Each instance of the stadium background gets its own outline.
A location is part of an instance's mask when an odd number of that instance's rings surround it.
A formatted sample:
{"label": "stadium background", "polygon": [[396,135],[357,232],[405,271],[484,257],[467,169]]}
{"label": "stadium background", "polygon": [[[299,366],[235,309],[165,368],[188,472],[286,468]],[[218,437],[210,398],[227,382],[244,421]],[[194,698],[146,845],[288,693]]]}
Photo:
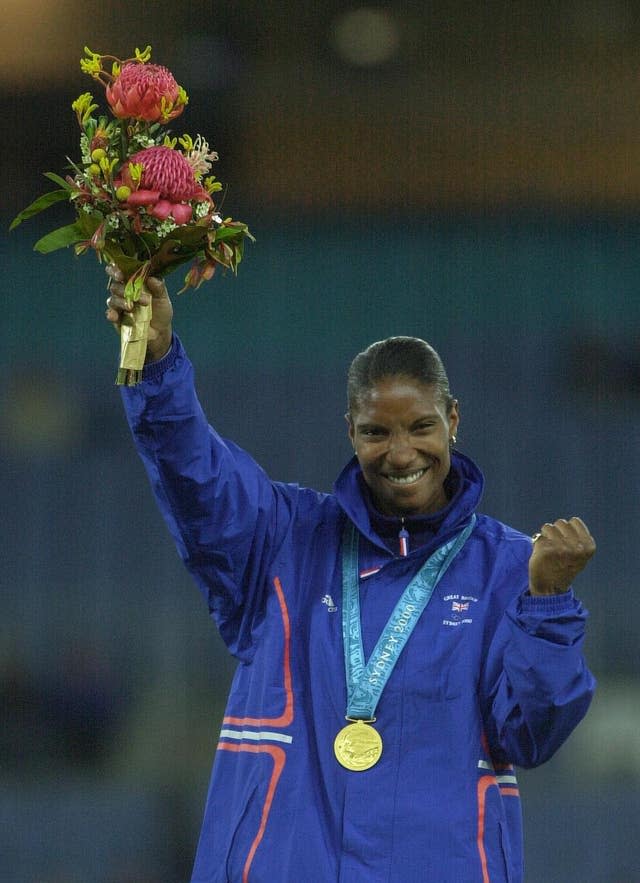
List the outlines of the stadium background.
{"label": "stadium background", "polygon": [[188,880],[226,688],[234,669],[206,616],[205,606],[176,557],[123,424],[113,379],[117,342],[103,321],[104,275],[91,258],[33,255],[32,242],[68,213],[64,206],[6,235],[12,215],[47,187],[42,171],[63,171],[66,155],[75,156],[78,138],[70,102],[93,85],[78,70],[83,46],[124,56],[150,42],[154,61],[168,65],[190,94],[190,105],[173,129],[206,135],[222,156],[215,173],[230,186],[225,209],[249,223],[256,237],[237,279],[220,276],[199,291],[176,298],[177,327],[193,358],[204,404],[215,425],[249,449],[273,477],[328,489],[349,452],[343,426],[345,369],[352,355],[371,341],[397,332],[425,336],[441,351],[462,410],[459,447],[479,461],[488,479],[483,509],[529,533],[546,519],[580,513],[598,539],[599,553],[579,580],[579,593],[592,613],[586,654],[601,686],[589,717],[551,763],[520,776],[524,799],[528,883],[640,882],[640,704],[638,700],[640,408],[638,269],[640,220],[640,7],[620,0],[572,2],[390,2],[366,7],[335,2],[115,3],[5,0],[0,59],[3,299],[0,329],[0,693],[0,879],[24,883],[177,883]]}

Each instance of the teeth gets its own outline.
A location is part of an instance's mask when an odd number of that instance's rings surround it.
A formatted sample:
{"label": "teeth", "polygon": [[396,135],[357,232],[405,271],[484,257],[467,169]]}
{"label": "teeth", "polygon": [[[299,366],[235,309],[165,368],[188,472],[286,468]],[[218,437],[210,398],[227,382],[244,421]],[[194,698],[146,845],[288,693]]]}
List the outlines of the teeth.
{"label": "teeth", "polygon": [[421,469],[411,474],[403,476],[399,476],[387,475],[387,478],[394,483],[401,484],[409,484],[414,482],[418,480],[424,473],[427,469]]}

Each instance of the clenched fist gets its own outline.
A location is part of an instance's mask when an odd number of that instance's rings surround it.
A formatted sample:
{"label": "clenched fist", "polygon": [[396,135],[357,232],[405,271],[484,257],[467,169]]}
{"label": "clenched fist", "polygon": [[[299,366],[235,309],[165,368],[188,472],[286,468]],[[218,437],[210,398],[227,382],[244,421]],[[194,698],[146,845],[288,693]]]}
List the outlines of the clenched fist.
{"label": "clenched fist", "polygon": [[585,524],[577,517],[573,517],[568,520],[560,519],[552,523],[544,524],[534,538],[532,553],[529,562],[529,590],[532,595],[556,595],[567,591],[573,580],[584,567],[595,552],[595,543]]}

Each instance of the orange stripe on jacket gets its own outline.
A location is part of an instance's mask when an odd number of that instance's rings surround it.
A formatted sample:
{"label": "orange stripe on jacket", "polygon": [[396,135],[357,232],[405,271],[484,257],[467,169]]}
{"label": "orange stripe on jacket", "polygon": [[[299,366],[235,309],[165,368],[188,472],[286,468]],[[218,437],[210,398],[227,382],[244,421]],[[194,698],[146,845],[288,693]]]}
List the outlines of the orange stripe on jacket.
{"label": "orange stripe on jacket", "polygon": [[[496,778],[492,775],[486,775],[478,778],[477,791],[478,813],[477,842],[478,851],[480,858],[483,883],[490,883],[490,879],[488,871],[485,846],[484,845],[485,819],[486,793],[489,787],[498,785]],[[515,787],[500,787],[500,793],[504,796],[512,796],[519,797],[519,790]]]}
{"label": "orange stripe on jacket", "polygon": [[259,829],[251,845],[243,870],[242,883],[248,883],[249,877],[249,871],[258,847],[264,835],[276,788],[285,763],[286,757],[285,751],[280,747],[266,744],[260,745],[220,742],[217,749],[238,752],[263,753],[271,755],[274,765],[262,811]]}
{"label": "orange stripe on jacket", "polygon": [[231,717],[231,716],[223,718],[223,724],[242,726],[247,725],[261,727],[267,725],[274,727],[282,727],[291,725],[294,715],[292,681],[290,659],[290,620],[285,598],[279,577],[275,577],[273,581],[280,608],[283,625],[284,637],[283,681],[286,698],[284,712],[277,718]]}

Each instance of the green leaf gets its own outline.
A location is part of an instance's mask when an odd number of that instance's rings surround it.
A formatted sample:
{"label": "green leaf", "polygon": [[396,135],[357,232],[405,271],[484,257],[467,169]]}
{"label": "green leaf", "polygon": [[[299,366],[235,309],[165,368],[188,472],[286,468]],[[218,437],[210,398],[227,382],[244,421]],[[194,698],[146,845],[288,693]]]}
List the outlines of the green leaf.
{"label": "green leaf", "polygon": [[[162,240],[155,232],[147,231],[143,231],[135,236],[141,242],[148,253],[149,256],[157,251]],[[139,249],[136,244],[133,253],[139,253]]]}
{"label": "green leaf", "polygon": [[127,255],[116,243],[108,242],[103,249],[103,253],[107,260],[115,264],[123,273],[126,279],[132,276],[146,261],[138,258]]}
{"label": "green leaf", "polygon": [[243,258],[244,252],[244,240],[242,240],[236,244],[235,249],[234,267],[233,268],[235,273],[237,270],[237,268]]}
{"label": "green leaf", "polygon": [[69,199],[69,194],[67,190],[55,190],[42,195],[19,213],[11,223],[9,230],[12,230],[25,220],[39,213],[55,203]]}
{"label": "green leaf", "polygon": [[83,211],[78,214],[76,222],[78,229],[84,234],[82,238],[88,239],[92,237],[104,219],[100,213],[96,212],[92,212],[88,213]]}
{"label": "green leaf", "polygon": [[207,237],[208,231],[206,227],[194,225],[188,225],[186,226],[181,226],[173,230],[166,236],[164,241],[169,240],[173,240],[178,242],[187,248],[195,248],[203,244]]}
{"label": "green leaf", "polygon": [[84,231],[78,223],[74,223],[57,229],[42,237],[34,246],[34,250],[42,254],[47,254],[64,247],[67,247],[75,243],[86,239],[86,235]]}
{"label": "green leaf", "polygon": [[77,189],[63,178],[55,173],[51,172],[48,172],[43,175],[53,182],[58,184],[62,187],[69,192],[73,192]]}
{"label": "green leaf", "polygon": [[124,294],[126,299],[132,301],[138,301],[143,290],[145,281],[145,274],[139,273],[131,277],[126,281]]}
{"label": "green leaf", "polygon": [[174,230],[164,239],[156,253],[152,257],[150,263],[150,275],[164,277],[195,256],[200,249],[200,243],[198,239],[193,243],[180,241],[190,236],[186,232],[188,228],[181,228],[179,240],[176,235],[179,230]]}
{"label": "green leaf", "polygon": [[238,238],[240,239],[249,232],[245,226],[229,226],[223,225],[216,230],[215,237],[215,242],[221,242]]}

